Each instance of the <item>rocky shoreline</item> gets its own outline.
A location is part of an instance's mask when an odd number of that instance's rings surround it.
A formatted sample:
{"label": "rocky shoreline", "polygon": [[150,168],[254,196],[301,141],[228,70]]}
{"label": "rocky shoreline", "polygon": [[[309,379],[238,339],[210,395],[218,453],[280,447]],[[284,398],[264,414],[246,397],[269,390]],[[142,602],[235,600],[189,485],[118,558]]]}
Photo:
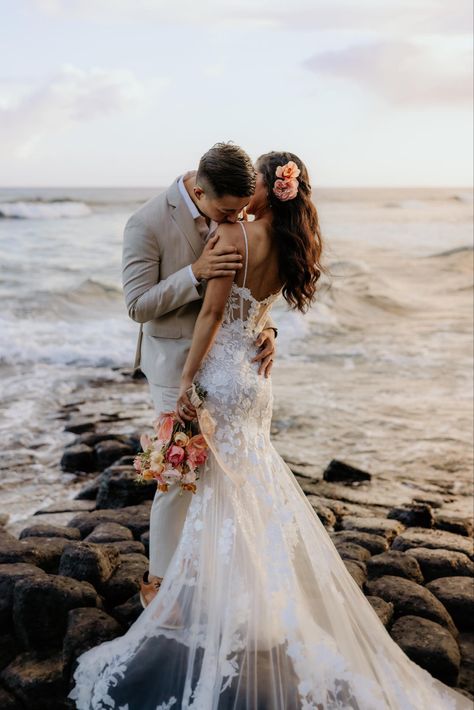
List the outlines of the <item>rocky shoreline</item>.
{"label": "rocky shoreline", "polygon": [[[116,424],[128,418],[123,414],[91,414],[79,396],[63,405],[64,428],[76,437],[64,450],[61,465],[81,486],[74,499],[62,501],[39,511],[17,535],[7,530],[8,516],[0,517],[0,709],[5,710],[63,710],[75,707],[66,699],[76,658],[87,649],[124,633],[142,611],[136,589],[147,566],[149,514],[155,483],[136,484],[132,461],[138,449],[139,431],[124,434]],[[472,520],[444,511],[442,496],[414,491],[411,500],[397,505],[396,492],[387,491],[367,472],[334,459],[319,478],[307,475],[303,467],[290,466],[314,509],[331,536],[350,573],[365,594],[393,638],[410,657],[436,677],[474,699],[474,622]],[[124,372],[127,384],[141,385]]]}

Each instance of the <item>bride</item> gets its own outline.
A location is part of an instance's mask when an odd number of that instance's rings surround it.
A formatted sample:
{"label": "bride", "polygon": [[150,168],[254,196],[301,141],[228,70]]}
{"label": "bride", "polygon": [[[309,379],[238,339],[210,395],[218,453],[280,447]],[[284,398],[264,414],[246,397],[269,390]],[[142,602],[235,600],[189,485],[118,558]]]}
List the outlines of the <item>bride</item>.
{"label": "bride", "polygon": [[[330,539],[296,481],[270,442],[272,403],[271,380],[258,375],[254,342],[271,306],[281,293],[289,305],[304,312],[313,300],[320,271],[321,238],[306,167],[295,154],[273,151],[257,160],[257,187],[247,210],[256,217],[253,222],[219,225],[220,240],[239,249],[245,264],[238,276],[210,280],[183,373],[177,408],[180,418],[190,420],[197,415],[211,452],[190,505],[182,535],[158,594],[125,635],[82,654],[74,675],[75,685],[69,696],[80,710],[294,710],[465,710],[472,704],[410,661],[390,637],[344,565]],[[198,382],[208,394],[200,407],[192,384]]]}

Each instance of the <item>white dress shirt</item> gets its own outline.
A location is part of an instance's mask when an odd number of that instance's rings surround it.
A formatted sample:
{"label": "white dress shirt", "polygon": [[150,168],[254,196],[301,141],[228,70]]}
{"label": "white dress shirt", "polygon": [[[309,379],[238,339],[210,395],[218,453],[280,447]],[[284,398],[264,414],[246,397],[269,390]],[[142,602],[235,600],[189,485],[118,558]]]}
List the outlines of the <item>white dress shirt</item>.
{"label": "white dress shirt", "polygon": [[[196,220],[206,220],[199,211],[190,196],[184,184],[184,176],[181,176],[178,182],[178,187],[185,203],[189,210],[193,219]],[[209,225],[207,234],[203,237],[206,242],[210,234],[216,230],[218,223],[211,220]],[[200,282],[196,278],[192,269],[192,265],[189,265],[188,270],[189,268],[190,277],[195,287],[198,286]]]}

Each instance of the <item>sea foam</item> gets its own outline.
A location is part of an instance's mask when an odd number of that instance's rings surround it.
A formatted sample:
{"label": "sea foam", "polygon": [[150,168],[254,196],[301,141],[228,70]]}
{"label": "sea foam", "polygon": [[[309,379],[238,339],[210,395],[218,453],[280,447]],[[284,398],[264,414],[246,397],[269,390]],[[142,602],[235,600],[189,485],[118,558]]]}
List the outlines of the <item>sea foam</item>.
{"label": "sea foam", "polygon": [[15,219],[55,219],[84,217],[91,214],[91,210],[89,206],[83,202],[61,201],[45,203],[41,202],[25,202],[8,202],[0,203],[0,218]]}

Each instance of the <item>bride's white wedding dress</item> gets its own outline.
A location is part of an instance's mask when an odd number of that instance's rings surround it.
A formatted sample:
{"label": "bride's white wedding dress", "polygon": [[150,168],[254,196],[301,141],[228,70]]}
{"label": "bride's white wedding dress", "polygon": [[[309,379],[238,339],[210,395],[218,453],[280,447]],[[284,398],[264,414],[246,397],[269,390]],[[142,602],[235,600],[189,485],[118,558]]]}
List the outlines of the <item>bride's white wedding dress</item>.
{"label": "bride's white wedding dress", "polygon": [[251,360],[255,353],[255,339],[277,294],[259,303],[245,286],[232,285],[223,324],[197,378],[208,394],[199,416],[212,450],[193,496],[178,548],[167,571],[160,592],[124,636],[98,646],[80,657],[71,696],[80,710],[180,710],[187,707],[196,710],[466,710],[472,706],[468,699],[442,684],[412,662],[393,641],[345,567],[329,537],[292,474],[269,441],[272,406],[271,380],[260,376]]}

